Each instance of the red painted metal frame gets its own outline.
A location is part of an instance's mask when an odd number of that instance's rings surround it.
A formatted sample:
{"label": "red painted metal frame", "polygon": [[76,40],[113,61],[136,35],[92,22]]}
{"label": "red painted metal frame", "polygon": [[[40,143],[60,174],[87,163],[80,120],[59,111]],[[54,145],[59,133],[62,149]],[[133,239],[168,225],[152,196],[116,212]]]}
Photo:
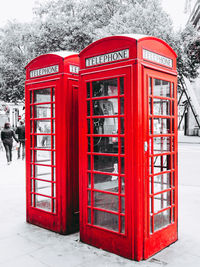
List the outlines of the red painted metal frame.
{"label": "red painted metal frame", "polygon": [[[79,220],[78,192],[79,188],[78,183],[78,129],[77,125],[78,115],[78,108],[77,104],[78,98],[78,75],[70,72],[70,65],[79,66],[79,60],[78,55],[69,52],[64,55],[54,54],[43,55],[36,58],[29,63],[26,68],[25,100],[26,110],[26,195],[27,217],[27,222],[31,223],[62,234],[67,234],[78,230]],[[43,102],[42,105],[48,104],[51,105],[51,115],[48,119],[47,117],[39,118],[34,117],[34,107],[42,104],[31,102],[34,93],[49,88],[51,89],[51,98],[50,102]],[[51,174],[51,178],[49,182],[51,185],[51,193],[49,196],[37,193],[35,181],[41,181],[46,182],[46,179],[39,178],[35,176],[35,166],[47,166],[52,169]],[[44,151],[43,147],[39,148],[34,145],[35,136],[46,136],[51,138],[51,147],[45,150],[51,152],[51,163],[47,165],[43,162],[37,163],[34,151]],[[32,78],[30,76],[30,71],[48,67],[55,65],[59,65],[59,72],[53,74]],[[51,123],[51,133],[40,133],[35,131],[34,126],[35,121],[44,121],[49,119]],[[36,195],[42,196],[51,200],[51,209],[47,210],[37,207],[35,200]],[[54,89],[54,100],[52,95]],[[54,104],[54,112],[52,108]]]}
{"label": "red painted metal frame", "polygon": [[[114,36],[105,38],[97,41],[85,48],[80,54],[80,79],[79,104],[79,159],[81,163],[79,172],[80,188],[80,235],[81,241],[131,259],[139,260],[147,258],[177,240],[177,129],[176,93],[173,100],[174,102],[174,133],[169,136],[174,136],[174,151],[163,155],[174,155],[174,163],[175,185],[171,188],[162,192],[166,192],[174,190],[175,203],[171,206],[175,208],[175,222],[154,233],[150,234],[149,229],[150,220],[149,201],[151,196],[149,190],[149,175],[148,171],[149,165],[149,148],[145,153],[144,146],[146,140],[149,144],[149,107],[147,87],[148,83],[147,77],[151,76],[174,83],[174,91],[176,91],[176,55],[172,49],[166,43],[159,39],[152,37],[130,36]],[[93,192],[96,191],[92,186],[88,189],[87,162],[87,157],[97,154],[92,151],[88,152],[88,142],[87,138],[93,135],[87,133],[87,119],[90,119],[92,115],[87,115],[87,101],[90,101],[90,110],[92,110],[92,101],[87,96],[87,83],[115,78],[119,79],[123,75],[125,83],[124,89],[125,127],[124,139],[125,137],[125,151],[124,155],[125,159],[125,193],[125,234],[120,233],[120,231],[112,231],[99,226],[93,225],[93,217],[90,224],[87,220],[88,212],[88,191],[92,192],[91,203],[89,208],[93,209],[94,201]],[[85,64],[87,58],[122,50],[129,49],[129,58],[123,60],[86,67]],[[143,59],[143,49],[171,59],[173,63],[173,67],[167,67],[161,64]],[[163,118],[172,118],[171,114]],[[93,173],[96,171],[91,169],[89,172]],[[159,244],[159,240],[162,240],[162,244]],[[112,154],[109,156],[114,156],[117,154]],[[162,98],[167,99],[171,100],[171,98]],[[91,121],[90,125],[92,129]]]}

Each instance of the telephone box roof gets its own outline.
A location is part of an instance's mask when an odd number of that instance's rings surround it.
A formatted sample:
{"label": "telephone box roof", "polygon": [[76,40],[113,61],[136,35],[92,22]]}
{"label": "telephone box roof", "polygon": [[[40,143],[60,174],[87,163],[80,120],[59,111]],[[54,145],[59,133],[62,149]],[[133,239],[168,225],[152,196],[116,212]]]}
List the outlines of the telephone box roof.
{"label": "telephone box roof", "polygon": [[164,41],[163,40],[153,36],[151,36],[140,34],[121,34],[119,35],[114,35],[106,37],[105,37],[94,42],[89,45],[81,51],[79,55],[80,55],[89,49],[94,46],[98,43],[100,43],[107,40],[118,39],[131,39],[139,43],[140,42],[144,40],[154,40],[159,42],[163,44],[173,53],[176,58],[177,56],[174,50]]}
{"label": "telephone box roof", "polygon": [[25,69],[35,61],[36,61],[41,58],[49,55],[53,55],[63,58],[63,59],[68,57],[78,55],[78,53],[77,52],[69,51],[57,51],[55,52],[48,52],[50,53],[40,55],[29,62],[25,67]]}

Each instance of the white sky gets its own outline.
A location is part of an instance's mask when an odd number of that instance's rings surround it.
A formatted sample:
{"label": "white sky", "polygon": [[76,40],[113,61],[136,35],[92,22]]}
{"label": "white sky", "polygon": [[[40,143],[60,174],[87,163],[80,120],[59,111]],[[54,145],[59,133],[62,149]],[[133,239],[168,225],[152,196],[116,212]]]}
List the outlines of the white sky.
{"label": "white sky", "polygon": [[[32,9],[36,0],[0,0],[0,26],[3,26],[6,22],[7,20],[11,20],[15,19],[21,22],[26,22],[31,20],[32,16]],[[174,23],[175,29],[179,29],[181,25],[185,24],[187,20],[187,16],[183,13],[186,0],[162,0],[164,10],[170,14]],[[37,0],[37,2],[42,2],[45,0]]]}

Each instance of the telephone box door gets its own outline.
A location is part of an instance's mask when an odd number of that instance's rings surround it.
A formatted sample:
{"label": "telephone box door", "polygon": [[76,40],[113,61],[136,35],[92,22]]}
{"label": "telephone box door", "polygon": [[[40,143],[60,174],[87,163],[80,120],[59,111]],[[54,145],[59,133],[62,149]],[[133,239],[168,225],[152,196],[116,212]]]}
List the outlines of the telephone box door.
{"label": "telephone box door", "polygon": [[27,201],[28,205],[27,216],[28,221],[34,222],[38,225],[56,231],[60,231],[60,219],[58,210],[59,206],[58,191],[59,186],[56,177],[56,166],[55,162],[56,158],[56,151],[55,128],[56,121],[55,116],[55,92],[57,89],[58,81],[48,82],[36,85],[27,85],[26,96],[26,108],[27,106],[26,115],[26,124],[27,130],[26,134],[27,142],[26,146],[27,158]]}
{"label": "telephone box door", "polygon": [[130,125],[128,101],[131,95],[130,88],[130,68],[127,67],[122,69],[105,71],[98,74],[84,74],[82,81],[83,90],[80,93],[81,104],[80,121],[83,127],[80,127],[81,135],[84,138],[80,140],[81,144],[80,155],[81,167],[80,176],[81,176],[80,185],[83,188],[81,198],[81,216],[83,231],[81,231],[81,240],[93,245],[121,255],[130,258],[133,249],[131,240],[133,231],[131,224],[131,219],[133,212],[131,212],[130,190],[132,186],[131,175],[131,171],[128,167],[127,161],[129,154],[127,129]]}
{"label": "telephone box door", "polygon": [[145,194],[146,198],[145,221],[145,244],[144,258],[146,258],[177,240],[177,118],[176,83],[176,78],[175,76],[162,73],[147,69],[144,69],[144,109],[146,139],[149,148],[146,154],[146,165],[150,168],[146,168],[145,179],[145,185],[146,189]]}

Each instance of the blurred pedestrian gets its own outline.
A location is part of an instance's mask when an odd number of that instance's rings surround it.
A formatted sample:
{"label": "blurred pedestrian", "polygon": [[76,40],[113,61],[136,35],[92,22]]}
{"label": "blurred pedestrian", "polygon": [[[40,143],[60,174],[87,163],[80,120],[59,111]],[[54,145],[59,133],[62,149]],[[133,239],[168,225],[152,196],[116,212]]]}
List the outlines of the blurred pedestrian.
{"label": "blurred pedestrian", "polygon": [[21,119],[20,124],[17,128],[15,132],[17,134],[18,134],[19,145],[18,150],[18,159],[20,159],[20,151],[22,147],[22,160],[24,159],[25,155],[25,129],[24,120],[23,122]]}
{"label": "blurred pedestrian", "polygon": [[17,143],[18,142],[19,142],[15,135],[14,131],[10,128],[10,123],[5,123],[3,130],[1,132],[1,139],[3,143],[6,153],[6,155],[8,166],[12,161],[12,153],[13,141],[13,137]]}

